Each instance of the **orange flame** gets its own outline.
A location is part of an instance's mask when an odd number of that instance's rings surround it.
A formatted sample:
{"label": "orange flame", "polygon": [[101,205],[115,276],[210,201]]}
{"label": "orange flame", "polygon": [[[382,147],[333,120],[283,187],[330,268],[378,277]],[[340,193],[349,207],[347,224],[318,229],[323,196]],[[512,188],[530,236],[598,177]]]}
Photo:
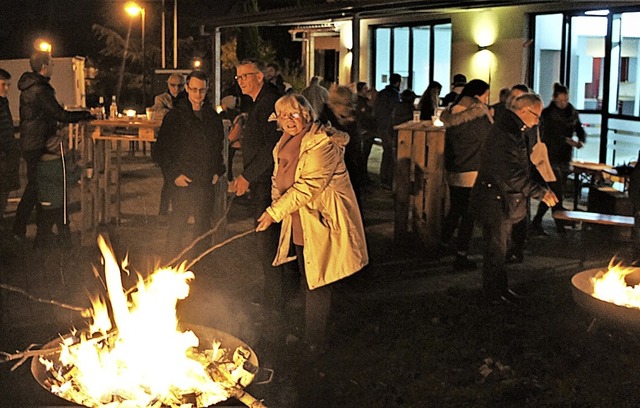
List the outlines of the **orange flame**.
{"label": "orange flame", "polygon": [[190,394],[196,395],[198,406],[208,406],[227,399],[236,385],[250,382],[254,375],[243,370],[242,353],[233,353],[240,356],[237,361],[222,361],[224,350],[214,341],[204,353],[198,352],[199,339],[192,331],[179,331],[175,308],[178,300],[186,298],[189,293],[189,283],[195,275],[182,267],[156,270],[146,282],[140,277],[133,293],[128,297],[122,286],[121,272],[113,253],[102,237],[98,237],[99,245],[104,258],[105,278],[113,318],[109,316],[107,302],[100,298],[92,300],[90,332],[81,334],[80,338],[72,336],[64,338],[58,364],[40,359],[50,372],[54,371],[55,382],[51,387],[52,392],[68,400],[89,407],[152,407],[161,406],[184,407],[181,397]]}
{"label": "orange flame", "polygon": [[620,263],[614,264],[614,259],[610,263],[607,271],[598,273],[591,279],[593,286],[593,296],[604,301],[631,308],[640,308],[640,285],[629,285],[626,279],[629,274],[639,271],[637,268],[625,267]]}

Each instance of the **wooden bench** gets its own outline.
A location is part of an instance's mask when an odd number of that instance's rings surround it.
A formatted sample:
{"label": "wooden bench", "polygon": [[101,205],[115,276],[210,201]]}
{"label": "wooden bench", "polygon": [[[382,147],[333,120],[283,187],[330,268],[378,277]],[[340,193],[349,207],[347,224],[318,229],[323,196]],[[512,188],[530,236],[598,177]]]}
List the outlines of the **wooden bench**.
{"label": "wooden bench", "polygon": [[595,224],[623,227],[634,227],[634,217],[630,216],[616,215],[604,214],[592,212],[578,211],[557,211],[553,213],[553,218],[557,220],[580,222]]}
{"label": "wooden bench", "polygon": [[[557,211],[552,214],[555,220],[569,221],[611,226],[615,227],[632,228],[634,227],[634,217],[629,216],[605,214],[592,212],[578,211]],[[583,236],[581,240],[580,251],[580,265],[583,266],[586,256],[586,244]]]}

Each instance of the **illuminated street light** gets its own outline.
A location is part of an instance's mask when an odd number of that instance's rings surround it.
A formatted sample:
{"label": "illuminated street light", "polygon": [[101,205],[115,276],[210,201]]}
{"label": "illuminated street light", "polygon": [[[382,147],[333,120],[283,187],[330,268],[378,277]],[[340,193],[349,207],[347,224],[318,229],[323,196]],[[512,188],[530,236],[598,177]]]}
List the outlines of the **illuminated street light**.
{"label": "illuminated street light", "polygon": [[146,106],[146,76],[145,69],[146,71],[145,54],[145,8],[141,7],[137,4],[133,2],[129,2],[125,4],[125,11],[132,17],[139,15],[141,16],[141,45],[142,57],[141,61],[142,69],[142,85],[143,101],[143,105]]}
{"label": "illuminated street light", "polygon": [[51,43],[50,43],[45,40],[41,39],[37,39],[34,43],[34,48],[39,51],[51,53],[52,49],[52,47]]}
{"label": "illuminated street light", "polygon": [[200,70],[202,65],[202,60],[199,58],[194,58],[192,64],[194,70]]}

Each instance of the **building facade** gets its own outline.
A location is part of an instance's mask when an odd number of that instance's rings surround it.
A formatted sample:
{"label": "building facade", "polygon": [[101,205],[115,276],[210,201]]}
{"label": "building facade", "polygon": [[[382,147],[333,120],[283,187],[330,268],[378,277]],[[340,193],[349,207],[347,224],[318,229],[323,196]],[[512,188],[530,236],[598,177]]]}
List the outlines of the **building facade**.
{"label": "building facade", "polygon": [[499,90],[520,83],[527,84],[549,104],[554,82],[568,85],[570,101],[580,112],[588,136],[586,146],[576,152],[576,159],[617,165],[637,159],[640,148],[640,66],[637,61],[640,50],[640,4],[627,1],[557,1],[503,2],[499,1],[451,2],[345,2],[337,1],[325,6],[316,6],[312,9],[278,10],[213,24],[215,28],[236,24],[292,25],[292,39],[300,43],[308,78],[314,75],[326,76],[330,65],[332,80],[341,84],[365,81],[378,90],[387,85],[390,73],[397,72],[403,77],[402,88],[410,88],[420,96],[432,80],[443,84],[443,94],[447,93],[453,73],[464,73],[468,79],[479,78],[491,84],[491,104],[498,101]]}

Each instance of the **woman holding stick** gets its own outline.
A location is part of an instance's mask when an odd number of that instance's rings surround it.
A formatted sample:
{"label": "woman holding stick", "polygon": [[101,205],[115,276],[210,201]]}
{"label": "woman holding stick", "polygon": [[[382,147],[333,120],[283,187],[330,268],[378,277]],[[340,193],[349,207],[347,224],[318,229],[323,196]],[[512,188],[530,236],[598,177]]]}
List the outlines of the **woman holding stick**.
{"label": "woman holding stick", "polygon": [[281,97],[275,104],[275,117],[283,133],[273,152],[275,165],[272,180],[272,203],[260,217],[256,231],[265,231],[273,222],[282,222],[280,241],[273,265],[280,265],[297,259],[305,290],[305,341],[312,352],[323,348],[325,329],[331,301],[331,283],[356,273],[369,262],[363,226],[355,194],[344,161],[344,148],[348,141],[348,134],[329,128],[325,128],[314,121],[315,114],[309,102],[301,95],[292,94]]}

